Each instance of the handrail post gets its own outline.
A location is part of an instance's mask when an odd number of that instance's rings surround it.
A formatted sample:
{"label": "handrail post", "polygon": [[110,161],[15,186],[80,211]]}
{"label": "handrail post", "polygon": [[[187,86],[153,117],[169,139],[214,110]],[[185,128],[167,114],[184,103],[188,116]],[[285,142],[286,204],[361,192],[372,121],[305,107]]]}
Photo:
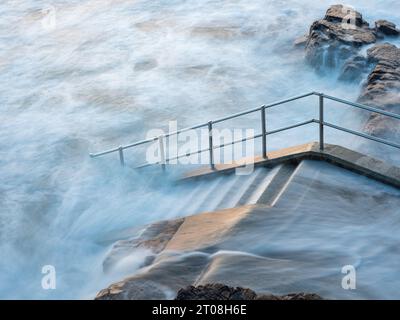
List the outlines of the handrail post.
{"label": "handrail post", "polygon": [[166,169],[165,153],[164,144],[164,140],[162,135],[158,137],[159,144],[160,162],[163,171],[167,170]]}
{"label": "handrail post", "polygon": [[124,159],[123,148],[121,145],[118,149],[120,161],[121,166],[124,167],[125,165]]}
{"label": "handrail post", "polygon": [[322,93],[320,94],[319,95],[319,147],[320,151],[323,151],[324,149],[324,98]]}
{"label": "handrail post", "polygon": [[210,166],[211,170],[214,170],[215,168],[214,161],[213,144],[212,126],[212,121],[209,121],[208,123],[208,127],[209,145],[209,154]]}
{"label": "handrail post", "polygon": [[261,110],[261,120],[262,138],[262,157],[265,159],[267,159],[267,143],[266,124],[266,116],[265,111],[266,107],[262,105]]}

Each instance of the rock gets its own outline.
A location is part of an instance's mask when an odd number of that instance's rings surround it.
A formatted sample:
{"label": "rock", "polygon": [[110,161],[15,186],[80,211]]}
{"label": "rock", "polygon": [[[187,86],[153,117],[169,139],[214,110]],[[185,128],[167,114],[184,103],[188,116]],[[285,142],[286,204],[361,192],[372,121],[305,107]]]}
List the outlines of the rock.
{"label": "rock", "polygon": [[400,51],[396,46],[389,43],[382,43],[384,44],[380,44],[376,45],[368,50],[367,53],[368,59],[372,62],[380,63],[385,61],[390,64],[391,69],[400,66]]}
{"label": "rock", "polygon": [[296,39],[295,38],[294,45],[296,47],[305,47],[307,43],[308,39],[308,35],[304,35],[300,37]]}
{"label": "rock", "polygon": [[[368,77],[367,82],[359,98],[359,102],[366,104],[388,111],[400,114],[400,49],[393,45],[388,43],[382,43],[374,46],[367,51],[368,61],[375,65]],[[370,134],[388,139],[393,139],[399,136],[398,121],[378,114],[372,114],[363,130]]]}
{"label": "rock", "polygon": [[[398,36],[400,33],[395,24],[386,20],[376,20],[373,30],[363,18],[361,14],[352,8],[341,5],[334,5],[328,9],[324,18],[313,23],[310,29],[306,46],[306,59],[318,72],[326,68],[341,70],[339,80],[359,82],[365,79],[358,101],[362,103],[400,114],[400,49],[390,43],[377,44],[368,50],[366,58],[360,54],[360,50],[363,46],[375,43],[378,37],[391,36]],[[378,114],[372,114],[363,130],[370,134],[389,139],[399,137],[398,123],[394,120]]]}
{"label": "rock", "polygon": [[107,288],[100,291],[95,298],[95,300],[148,300],[152,299],[157,300],[164,300],[170,298],[168,291],[157,283],[151,281],[146,279],[138,279],[135,281],[126,281],[126,280],[113,284]]}
{"label": "rock", "polygon": [[285,295],[281,296],[269,295],[262,295],[257,297],[256,300],[322,300],[324,299],[320,296],[314,293],[292,293]]}
{"label": "rock", "polygon": [[306,46],[306,60],[316,69],[321,71],[323,67],[336,68],[342,65],[344,61],[357,54],[358,54],[360,47],[367,44],[371,44],[376,42],[377,38],[375,29],[370,29],[368,23],[363,19],[361,14],[353,9],[342,5],[334,5],[328,9],[324,18],[313,23],[310,29]]}
{"label": "rock", "polygon": [[367,84],[359,99],[361,102],[377,102],[373,105],[389,105],[397,101],[388,101],[387,96],[391,92],[396,91],[400,89],[400,49],[393,45],[388,43],[376,45],[368,50],[367,55],[369,62],[375,64],[375,66],[369,75],[367,80]]}
{"label": "rock", "polygon": [[363,20],[362,16],[361,14],[350,7],[341,5],[332,5],[327,11],[324,19],[329,22],[336,23],[348,22],[349,19],[354,20],[353,21],[357,27],[367,26],[368,27],[369,26],[367,22]]}
{"label": "rock", "polygon": [[340,73],[339,80],[345,81],[358,82],[362,80],[364,74],[368,72],[368,69],[369,65],[368,61],[365,57],[358,55],[356,56],[351,58],[347,60],[342,68],[341,75]]}
{"label": "rock", "polygon": [[394,141],[400,134],[399,120],[389,118],[385,116],[377,114],[372,114],[369,119],[364,128],[364,131],[371,135],[385,139]]}
{"label": "rock", "polygon": [[397,36],[400,34],[400,30],[395,27],[397,26],[393,23],[386,20],[379,20],[375,22],[375,27],[376,31],[384,35],[389,36]]}
{"label": "rock", "polygon": [[147,256],[143,265],[147,265],[151,263],[154,255],[159,253],[164,249],[168,242],[170,240],[181,225],[185,219],[177,219],[175,220],[171,220],[154,223],[146,227],[139,237],[126,240],[121,240],[115,243],[110,253],[108,254],[103,263],[103,270],[107,272],[111,271],[120,261],[134,252],[139,249],[148,249],[151,251],[152,255]]}
{"label": "rock", "polygon": [[214,284],[209,284],[197,286],[190,286],[179,290],[175,299],[178,300],[321,300],[322,298],[316,294],[310,294],[302,293],[290,294],[282,296],[268,295],[257,295],[252,289],[237,287],[230,287],[226,285],[218,283],[212,283]]}
{"label": "rock", "polygon": [[249,289],[245,289],[240,287],[236,287],[236,288],[217,283],[213,284],[209,284],[202,286],[194,287],[196,286],[189,286],[183,289],[180,289],[177,294],[176,300],[253,300],[258,296],[255,292]]}
{"label": "rock", "polygon": [[131,276],[110,285],[99,292],[95,299],[98,300],[141,300],[164,299],[174,299],[178,290],[189,285],[194,283],[200,276],[208,264],[207,256],[203,253],[197,252],[191,252],[188,254],[178,254],[170,252],[159,254],[155,261],[149,266],[136,272]]}

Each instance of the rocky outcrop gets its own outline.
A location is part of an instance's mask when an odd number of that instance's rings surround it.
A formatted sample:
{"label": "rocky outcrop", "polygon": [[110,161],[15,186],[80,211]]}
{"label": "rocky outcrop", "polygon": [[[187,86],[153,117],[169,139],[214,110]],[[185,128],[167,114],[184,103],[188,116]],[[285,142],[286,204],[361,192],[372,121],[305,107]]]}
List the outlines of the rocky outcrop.
{"label": "rocky outcrop", "polygon": [[299,293],[294,293],[282,296],[268,295],[257,295],[252,289],[237,287],[230,287],[226,285],[217,283],[196,286],[189,286],[179,290],[175,299],[178,300],[323,300],[318,294]]}
{"label": "rocky outcrop", "polygon": [[372,72],[368,75],[367,83],[360,97],[360,101],[372,103],[375,105],[381,105],[382,103],[386,105],[391,105],[392,102],[399,103],[397,99],[394,102],[389,99],[394,97],[391,93],[397,93],[400,89],[400,49],[393,45],[388,43],[375,45],[367,51],[367,55],[368,61],[374,65]]}
{"label": "rocky outcrop", "polygon": [[364,75],[368,73],[370,69],[370,65],[367,58],[361,55],[356,55],[356,56],[349,58],[344,64],[342,68],[341,73],[339,77],[339,80],[344,81],[356,82],[360,82],[364,76]]}
{"label": "rocky outcrop", "polygon": [[[393,45],[388,43],[375,45],[367,51],[368,60],[374,67],[368,77],[367,82],[360,96],[359,101],[363,103],[395,113],[400,113],[400,49]],[[399,121],[379,114],[372,114],[365,127],[365,131],[370,134],[384,138],[391,139],[398,137],[400,133],[399,126]]]}
{"label": "rocky outcrop", "polygon": [[209,284],[197,286],[189,286],[185,288],[179,290],[176,297],[176,300],[252,300],[256,299],[257,295],[254,291],[250,289],[246,289],[239,287],[231,287],[218,283],[213,284]]}
{"label": "rocky outcrop", "polygon": [[397,26],[393,23],[386,20],[379,20],[375,22],[375,28],[379,35],[382,36],[397,36],[400,34],[400,30],[395,27]]}
{"label": "rocky outcrop", "polygon": [[309,63],[318,70],[322,71],[323,67],[336,68],[342,65],[345,60],[357,54],[361,46],[374,43],[377,39],[377,34],[375,29],[369,28],[369,24],[363,19],[361,14],[353,9],[342,5],[334,5],[328,9],[324,18],[316,21],[311,26],[306,47],[306,58]]}
{"label": "rocky outcrop", "polygon": [[[360,83],[364,80],[360,95],[359,102],[400,114],[400,49],[389,43],[378,43],[368,50],[366,56],[361,53],[361,48],[366,45],[371,45],[387,36],[392,37],[400,35],[400,31],[395,24],[386,20],[377,20],[373,29],[363,18],[362,14],[352,8],[341,5],[334,5],[328,9],[324,18],[313,23],[310,29],[306,46],[306,60],[318,71],[337,69],[340,73],[339,80]],[[398,121],[378,114],[372,114],[366,124],[364,129],[367,133],[384,138],[392,139],[399,136]]]}

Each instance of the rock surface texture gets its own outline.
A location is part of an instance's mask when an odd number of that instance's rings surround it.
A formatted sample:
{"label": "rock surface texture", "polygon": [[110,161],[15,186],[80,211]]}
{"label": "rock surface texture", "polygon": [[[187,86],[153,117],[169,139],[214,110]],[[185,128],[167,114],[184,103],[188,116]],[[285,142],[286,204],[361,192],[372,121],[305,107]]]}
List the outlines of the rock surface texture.
{"label": "rock surface texture", "polygon": [[[400,49],[392,44],[384,42],[400,35],[400,31],[393,22],[385,20],[377,20],[373,28],[363,19],[362,14],[350,7],[342,5],[334,5],[328,9],[324,18],[313,23],[310,29],[305,49],[307,62],[319,72],[329,72],[335,70],[340,72],[339,80],[356,82],[361,83],[363,80],[359,102],[395,113],[400,113]],[[399,121],[377,114],[372,114],[368,120],[364,129],[366,133],[386,139],[394,139],[399,137]],[[371,46],[364,55],[362,50],[365,46]]]}
{"label": "rock surface texture", "polygon": [[179,290],[175,300],[323,300],[318,294],[296,293],[280,296],[270,295],[257,295],[253,290],[239,287],[230,287],[223,284],[215,283],[197,287],[193,286],[189,286]]}
{"label": "rock surface texture", "polygon": [[380,35],[393,36],[397,36],[400,34],[400,30],[395,27],[397,26],[393,23],[386,20],[379,20],[375,22],[375,27],[378,33],[382,34]]}
{"label": "rock surface texture", "polygon": [[357,54],[359,50],[362,46],[376,42],[377,38],[376,30],[370,28],[368,23],[363,19],[361,14],[353,9],[342,5],[334,5],[328,9],[324,18],[316,21],[311,26],[306,47],[306,60],[319,71],[323,71],[323,67],[334,68],[339,67],[343,62]]}

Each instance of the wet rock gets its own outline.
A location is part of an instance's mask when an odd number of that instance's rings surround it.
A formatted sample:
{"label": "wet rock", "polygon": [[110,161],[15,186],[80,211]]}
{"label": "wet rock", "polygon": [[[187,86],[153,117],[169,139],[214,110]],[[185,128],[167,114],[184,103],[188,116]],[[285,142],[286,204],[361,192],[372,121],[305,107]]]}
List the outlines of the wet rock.
{"label": "wet rock", "polygon": [[355,55],[357,55],[361,46],[374,43],[376,42],[377,38],[375,29],[369,28],[369,24],[363,19],[361,14],[353,9],[342,5],[334,5],[328,9],[324,18],[313,23],[310,29],[306,46],[306,60],[316,69],[321,71],[323,67],[336,68],[342,65],[344,61]]}
{"label": "wet rock", "polygon": [[[394,45],[387,43],[375,45],[367,51],[368,61],[374,65],[374,66],[368,77],[366,85],[365,85],[359,98],[359,102],[378,108],[395,113],[400,113],[400,49]],[[363,130],[372,135],[388,139],[393,139],[399,136],[399,124],[397,120],[378,114],[372,114]]]}
{"label": "wet rock", "polygon": [[221,284],[217,283],[215,284],[209,284],[202,286],[194,287],[196,286],[189,286],[183,289],[180,289],[177,294],[176,300],[254,300],[258,295],[252,290],[239,287],[231,287]]}
{"label": "wet rock", "polygon": [[164,300],[170,298],[167,290],[158,283],[145,279],[137,279],[134,281],[123,281],[113,284],[107,288],[100,291],[95,298],[95,300],[146,300],[150,299],[159,300]]}
{"label": "wet rock", "polygon": [[[400,49],[390,43],[377,44],[368,50],[366,58],[360,54],[360,50],[363,46],[375,43],[378,37],[391,36],[398,36],[400,32],[394,23],[384,20],[375,21],[375,28],[370,28],[368,23],[363,18],[361,14],[352,8],[341,5],[333,5],[327,11],[324,19],[316,21],[311,26],[306,47],[306,59],[318,72],[328,68],[340,70],[339,80],[364,83],[358,101],[371,106],[400,114]],[[363,130],[372,135],[392,139],[399,136],[399,126],[396,120],[377,114],[372,114]]]}
{"label": "wet rock", "polygon": [[339,80],[343,81],[358,82],[362,80],[364,74],[368,72],[369,68],[369,64],[367,59],[362,56],[358,55],[356,56],[351,58],[347,60],[342,68],[341,73],[339,77]]}
{"label": "wet rock", "polygon": [[400,30],[395,27],[397,26],[393,23],[386,20],[379,20],[375,22],[375,27],[376,31],[382,35],[391,36],[397,36],[400,34]]}
{"label": "wet rock", "polygon": [[388,43],[376,45],[367,51],[368,62],[375,64],[375,65],[367,80],[367,84],[362,93],[359,100],[362,102],[367,102],[376,105],[381,105],[382,108],[387,109],[392,105],[400,102],[395,99],[393,101],[393,94],[398,92],[400,89],[400,49],[393,45]]}
{"label": "wet rock", "polygon": [[305,47],[307,43],[308,39],[308,35],[305,35],[300,37],[296,39],[295,38],[294,45],[296,47]]}
{"label": "wet rock", "polygon": [[400,136],[399,120],[393,119],[382,115],[376,114],[372,114],[364,127],[364,131],[369,134],[377,137],[393,141]]}
{"label": "wet rock", "polygon": [[201,275],[208,263],[207,255],[199,252],[192,252],[188,254],[177,254],[173,252],[168,253],[164,252],[159,254],[154,263],[147,267],[137,272],[132,276],[126,278],[121,281],[112,284],[98,293],[95,299],[108,300],[124,300],[172,299],[176,296],[176,292],[180,289],[194,283]]}
{"label": "wet rock", "polygon": [[[400,113],[400,49],[393,45],[388,43],[375,45],[367,51],[368,60],[375,65],[368,77],[367,82],[359,98],[360,102],[366,104],[388,111],[395,113]],[[392,140],[398,138],[400,134],[399,121],[379,114],[372,114],[363,130],[372,135]]]}
{"label": "wet rock", "polygon": [[151,263],[154,256],[162,251],[184,221],[184,219],[177,219],[175,220],[171,220],[154,223],[146,227],[139,237],[126,240],[121,240],[115,243],[111,251],[105,259],[103,263],[103,270],[107,272],[111,271],[116,265],[126,257],[140,249],[147,249],[152,253],[146,257],[143,266]]}
{"label": "wet rock", "polygon": [[384,44],[380,44],[376,45],[368,50],[367,53],[368,59],[372,62],[380,63],[383,62],[387,62],[391,68],[395,68],[400,66],[400,51],[396,46],[389,43],[382,43]]}
{"label": "wet rock", "polygon": [[281,296],[269,295],[262,295],[257,297],[256,300],[322,300],[324,299],[320,296],[314,293],[292,293],[285,295]]}
{"label": "wet rock", "polygon": [[368,26],[368,22],[364,21],[361,14],[350,7],[342,5],[332,5],[327,11],[324,19],[329,22],[333,23],[337,23],[348,22],[349,19],[352,19],[354,23],[357,27]]}
{"label": "wet rock", "polygon": [[298,293],[281,296],[269,295],[257,295],[252,289],[237,287],[230,287],[226,285],[218,283],[214,283],[210,284],[202,285],[196,287],[194,286],[189,286],[179,290],[175,299],[178,300],[321,300],[322,298],[316,294]]}

